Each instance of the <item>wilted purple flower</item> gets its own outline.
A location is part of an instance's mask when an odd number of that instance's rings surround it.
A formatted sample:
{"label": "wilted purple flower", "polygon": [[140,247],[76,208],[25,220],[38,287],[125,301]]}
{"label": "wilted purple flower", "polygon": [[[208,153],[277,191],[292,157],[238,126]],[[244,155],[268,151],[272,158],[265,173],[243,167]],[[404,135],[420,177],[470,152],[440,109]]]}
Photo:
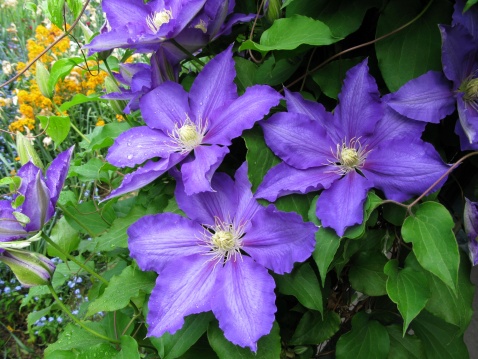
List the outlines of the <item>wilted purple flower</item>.
{"label": "wilted purple flower", "polygon": [[256,196],[274,202],[277,197],[293,193],[304,193],[324,189],[317,202],[316,214],[324,226],[334,228],[341,237],[346,228],[363,221],[363,209],[368,190],[374,187],[383,191],[386,197],[398,201],[404,201],[424,191],[446,171],[447,167],[431,144],[423,142],[420,137],[426,123],[409,120],[382,105],[376,83],[368,72],[367,59],[348,71],[339,99],[339,103],[333,114],[326,112],[322,105],[303,99],[299,94],[285,93],[289,112],[275,114],[268,120],[261,123],[267,145],[284,161],[271,169],[266,175],[263,182],[258,188]]}
{"label": "wilted purple flower", "polygon": [[[168,81],[163,83],[140,99],[140,106],[142,114],[147,126],[135,127],[118,136],[108,153],[107,160],[114,165],[120,167],[132,167],[147,161],[144,165],[134,172],[125,176],[120,187],[113,191],[109,198],[123,194],[140,188],[151,182],[177,164],[182,163],[181,168],[186,193],[190,194],[213,190],[210,183],[212,176],[229,150],[232,139],[241,135],[244,130],[252,128],[256,121],[260,120],[269,112],[270,108],[278,104],[281,96],[269,86],[257,85],[249,87],[242,96],[238,96],[234,80],[236,74],[232,57],[232,45],[208,63],[196,78],[188,94],[181,85]],[[160,161],[152,161],[157,157],[161,157]]]}
{"label": "wilted purple flower", "polygon": [[439,26],[442,37],[442,56],[443,72],[431,71],[406,83],[396,92],[385,97],[387,104],[401,114],[410,118],[421,121],[437,123],[446,116],[454,112],[455,104],[458,109],[459,121],[454,129],[460,138],[462,150],[478,149],[478,12],[476,5],[463,14],[465,0],[456,0],[452,26],[444,25]]}
{"label": "wilted purple flower", "polygon": [[473,202],[465,198],[464,218],[464,222],[465,232],[468,238],[468,242],[469,252],[470,258],[473,265],[478,265],[478,202]]}
{"label": "wilted purple flower", "polygon": [[272,205],[265,208],[258,204],[251,191],[251,185],[247,176],[247,164],[237,170],[234,181],[227,175],[220,173],[215,174],[212,183],[217,192],[207,192],[187,196],[180,176],[178,176],[175,197],[179,206],[189,218],[170,213],[145,216],[128,228],[130,253],[142,270],[155,270],[159,275],[149,301],[148,336],[160,336],[166,332],[174,333],[183,326],[185,316],[212,310],[227,339],[236,344],[256,351],[259,338],[269,333],[272,327],[276,310],[274,290],[275,284],[267,269],[280,274],[292,271],[294,262],[302,262],[309,257],[314,247],[316,226],[310,223],[304,223],[299,214],[280,212]]}

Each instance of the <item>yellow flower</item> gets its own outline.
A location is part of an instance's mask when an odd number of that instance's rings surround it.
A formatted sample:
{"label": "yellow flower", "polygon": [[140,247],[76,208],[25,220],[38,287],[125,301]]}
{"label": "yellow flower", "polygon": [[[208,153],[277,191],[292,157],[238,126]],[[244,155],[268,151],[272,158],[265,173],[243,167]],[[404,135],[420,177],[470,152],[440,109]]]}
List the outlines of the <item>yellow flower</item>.
{"label": "yellow flower", "polygon": [[105,125],[105,121],[100,118],[98,118],[98,120],[96,124],[97,127],[100,127]]}

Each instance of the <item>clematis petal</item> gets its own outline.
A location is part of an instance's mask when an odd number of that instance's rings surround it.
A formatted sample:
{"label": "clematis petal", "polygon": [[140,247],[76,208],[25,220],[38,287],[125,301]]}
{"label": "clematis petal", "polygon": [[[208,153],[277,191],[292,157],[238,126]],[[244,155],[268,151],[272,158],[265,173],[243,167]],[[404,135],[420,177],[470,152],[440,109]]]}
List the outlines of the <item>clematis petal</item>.
{"label": "clematis petal", "polygon": [[236,73],[234,66],[234,62],[232,58],[232,44],[226,50],[219,54],[210,61],[206,65],[198,75],[190,89],[190,100],[192,112],[197,119],[206,120],[211,124],[214,119],[210,118],[214,111],[237,98],[237,89],[234,80]]}
{"label": "clematis petal", "polygon": [[35,179],[29,182],[25,190],[22,194],[25,196],[25,200],[21,206],[21,212],[29,218],[30,222],[26,224],[25,229],[26,231],[31,232],[41,230],[43,226],[51,217],[53,215],[54,209],[50,201],[50,192],[44,181],[41,170],[38,170],[36,174]]}
{"label": "clematis petal", "polygon": [[[387,198],[398,201],[404,201],[415,195],[420,194],[424,191],[444,174],[449,168],[442,160],[432,145],[419,139],[407,138],[396,138],[389,141],[370,153],[362,170],[365,176],[373,183],[375,187],[383,190]],[[438,186],[433,190],[438,190]]]}
{"label": "clematis petal", "polygon": [[118,167],[133,167],[155,157],[167,157],[173,152],[172,141],[170,137],[161,131],[150,128],[146,126],[132,128],[118,136],[114,143],[109,150],[106,158],[108,162]]}
{"label": "clematis petal", "polygon": [[[10,202],[5,200],[0,200],[0,242],[18,239],[22,237],[26,236],[26,232],[17,220],[13,215],[13,209]],[[0,249],[0,254],[2,251]]]}
{"label": "clematis petal", "polygon": [[274,315],[276,311],[274,290],[275,286],[274,280],[268,273],[266,269],[245,255],[241,259],[228,261],[221,270],[217,278],[217,286],[215,292],[215,300],[212,310],[219,322],[219,326],[224,332],[225,337],[234,344],[244,347],[249,347],[252,351],[257,352],[257,342],[261,337],[270,333],[274,320]]}
{"label": "clematis petal", "polygon": [[127,231],[128,235],[128,246],[131,255],[137,262],[139,267],[143,270],[153,270],[159,273],[163,270],[164,266],[180,257],[207,252],[207,248],[201,245],[201,234],[204,230],[200,224],[176,214],[170,213],[163,213],[161,214],[144,216],[130,226]]}
{"label": "clematis petal", "polygon": [[468,138],[465,133],[459,121],[457,121],[455,127],[455,133],[458,135],[460,143],[460,147],[462,151],[471,150],[478,150],[478,142],[476,143],[470,143]]}
{"label": "clematis petal", "polygon": [[144,25],[139,23],[128,23],[124,25],[114,28],[110,31],[98,35],[88,44],[83,47],[89,50],[88,54],[90,55],[97,52],[110,50],[114,48],[126,48],[131,47],[132,43],[136,42],[142,32],[144,32]]}
{"label": "clematis petal", "polygon": [[[158,10],[167,9],[171,9],[173,16],[171,23],[174,23],[174,28],[173,33],[168,33],[169,37],[175,36],[183,30],[192,20],[198,12],[202,9],[206,2],[206,0],[184,0],[180,1],[174,0],[164,0],[164,6],[157,7]],[[162,4],[163,1],[158,1],[157,4]]]}
{"label": "clematis petal", "polygon": [[329,188],[333,182],[341,177],[332,170],[330,166],[325,166],[300,170],[290,166],[285,163],[281,163],[270,169],[257,189],[255,197],[260,198],[264,198],[270,201],[275,201],[278,197],[294,193],[299,193],[303,194],[325,188]]}
{"label": "clematis petal", "polygon": [[230,150],[226,147],[213,145],[211,146],[197,146],[194,150],[194,160],[183,164],[181,168],[183,183],[184,181],[185,194],[190,195],[201,192],[214,190],[211,186],[211,179],[216,170],[222,162],[225,156]]}
{"label": "clematis petal", "polygon": [[156,280],[156,285],[151,294],[148,305],[149,311],[147,318],[148,327],[148,336],[160,337],[166,332],[173,334],[182,327],[184,323],[184,319],[187,315],[194,314],[211,310],[211,298],[218,292],[215,288],[216,280],[219,271],[224,270],[211,261],[207,261],[203,255],[192,255],[187,257],[180,257],[166,266]]}
{"label": "clematis petal", "polygon": [[446,79],[442,72],[430,71],[415,79],[411,80],[404,85],[396,92],[385,97],[385,102],[397,112],[409,118],[420,121],[437,123],[446,116],[454,112],[455,108],[455,101],[451,87],[452,84]]}
{"label": "clematis petal", "polygon": [[247,253],[257,262],[267,268],[279,274],[287,273],[291,271],[295,262],[303,262],[310,256],[315,246],[315,234],[317,227],[311,223],[304,222],[301,216],[292,212],[288,213],[279,211],[272,204],[266,208],[263,208],[256,213],[252,219],[251,227],[247,232],[243,239],[243,249]]}
{"label": "clematis petal", "polygon": [[218,108],[213,112],[209,118],[210,124],[209,130],[204,139],[204,143],[213,144],[230,145],[232,139],[241,135],[244,130],[252,128],[255,122],[260,120],[269,113],[270,109],[278,104],[282,96],[269,86],[256,85],[249,87],[243,95],[231,102],[226,107]]}
{"label": "clematis petal", "polygon": [[184,159],[188,155],[183,155],[174,153],[167,158],[162,159],[156,162],[148,161],[144,166],[129,174],[125,175],[120,186],[111,192],[110,195],[105,198],[105,200],[113,198],[139,189],[152,182],[178,163]]}
{"label": "clematis petal", "polygon": [[202,224],[214,225],[216,216],[222,221],[226,222],[233,217],[235,212],[237,203],[236,198],[230,195],[231,190],[234,186],[234,183],[228,175],[221,173],[215,174],[212,181],[212,185],[216,191],[212,192],[204,192],[188,195],[185,193],[183,181],[179,172],[172,174],[176,179],[175,197],[180,209],[184,211],[188,217]]}
{"label": "clematis petal", "polygon": [[293,113],[276,113],[269,120],[260,122],[263,129],[265,141],[270,149],[287,164],[298,169],[304,169],[314,167],[320,167],[328,164],[336,149],[336,143],[332,142],[326,131],[318,121],[312,120],[304,115]]}
{"label": "clematis petal", "polygon": [[145,23],[145,19],[149,14],[148,8],[147,8],[142,0],[102,0],[102,9],[105,13],[107,17],[109,26],[113,29],[117,28],[130,22],[133,23]]}
{"label": "clematis petal", "polygon": [[478,143],[478,111],[474,107],[467,103],[463,100],[463,96],[460,94],[457,98],[457,105],[459,117],[459,121],[469,143],[471,145]]}
{"label": "clematis petal", "polygon": [[465,6],[466,0],[456,0],[455,2],[453,15],[452,16],[453,22],[452,20],[452,25],[456,25],[458,24],[462,25],[467,29],[474,39],[478,39],[478,6],[472,6],[465,12],[463,12]]}
{"label": "clematis petal", "polygon": [[367,195],[368,190],[373,186],[373,182],[366,179],[355,171],[351,171],[340,180],[336,181],[330,188],[322,192],[317,202],[316,215],[321,220],[324,227],[330,227],[334,229],[340,237],[343,235],[347,227],[362,223],[364,215],[364,205]]}
{"label": "clematis petal", "polygon": [[171,133],[175,125],[182,125],[190,112],[187,93],[180,84],[169,81],[163,83],[145,95],[140,100],[140,107],[144,120],[149,127],[161,130],[165,133]]}
{"label": "clematis petal", "polygon": [[64,151],[57,156],[52,162],[48,168],[46,172],[46,184],[50,191],[50,199],[53,205],[55,205],[57,201],[67,175],[74,147],[75,146],[71,146],[68,150]]}
{"label": "clematis petal", "polygon": [[374,78],[368,73],[367,59],[347,71],[341,92],[338,97],[339,103],[334,112],[334,124],[338,133],[342,133],[342,138],[350,139],[369,134],[373,132],[376,124],[383,116],[383,107],[380,101],[378,88]]}
{"label": "clematis petal", "polygon": [[478,237],[478,203],[470,201],[468,198],[465,198],[464,214],[463,219],[465,231],[470,240],[474,240],[475,242]]}
{"label": "clematis petal", "polygon": [[[246,161],[241,166],[236,172],[234,178],[235,179],[234,186],[235,193],[237,202],[236,207],[235,218],[238,223],[245,223],[250,221],[258,210],[263,207],[257,202],[252,193],[251,184],[248,177],[248,166]],[[246,225],[245,229],[246,233],[248,228]]]}

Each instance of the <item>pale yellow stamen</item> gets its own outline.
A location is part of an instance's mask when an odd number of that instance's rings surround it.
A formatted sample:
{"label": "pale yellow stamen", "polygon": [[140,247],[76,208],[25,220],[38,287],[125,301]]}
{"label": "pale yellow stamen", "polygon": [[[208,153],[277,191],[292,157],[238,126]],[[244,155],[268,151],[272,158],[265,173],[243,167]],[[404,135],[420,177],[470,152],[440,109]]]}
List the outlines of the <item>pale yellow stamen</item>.
{"label": "pale yellow stamen", "polygon": [[220,230],[215,233],[211,238],[212,244],[220,250],[226,252],[232,250],[235,246],[235,242],[233,234],[231,232],[223,231]]}
{"label": "pale yellow stamen", "polygon": [[371,151],[366,149],[367,146],[363,147],[360,142],[360,138],[354,138],[347,143],[346,139],[342,144],[338,144],[335,152],[331,150],[335,160],[329,160],[329,164],[335,168],[334,172],[335,172],[341,175],[344,175],[351,171],[355,170],[359,170],[364,164],[367,157],[370,152]]}
{"label": "pale yellow stamen", "polygon": [[168,23],[173,17],[172,12],[169,10],[164,9],[164,10],[150,14],[146,19],[147,24],[150,30],[154,32],[155,33],[157,33],[162,25]]}
{"label": "pale yellow stamen", "polygon": [[176,124],[174,128],[172,133],[169,134],[169,137],[174,141],[172,146],[175,152],[179,152],[184,154],[189,152],[201,144],[207,129],[207,122],[203,125],[201,121],[197,124],[192,121],[186,113],[186,120],[181,124]]}
{"label": "pale yellow stamen", "polygon": [[207,23],[203,20],[201,19],[199,23],[194,26],[194,28],[199,29],[204,33],[208,32],[207,31]]}

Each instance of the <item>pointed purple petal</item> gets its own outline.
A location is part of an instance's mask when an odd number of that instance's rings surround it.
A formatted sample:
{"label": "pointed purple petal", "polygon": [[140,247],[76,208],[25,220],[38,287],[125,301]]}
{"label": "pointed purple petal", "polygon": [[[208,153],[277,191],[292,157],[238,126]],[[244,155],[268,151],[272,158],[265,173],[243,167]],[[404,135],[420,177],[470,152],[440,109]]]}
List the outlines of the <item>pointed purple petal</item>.
{"label": "pointed purple petal", "polygon": [[263,182],[259,185],[255,196],[258,198],[264,198],[270,201],[275,201],[278,197],[294,193],[299,193],[303,194],[329,187],[335,181],[341,177],[334,172],[332,167],[328,166],[299,170],[284,163],[281,163],[270,169],[264,178]]}
{"label": "pointed purple petal", "polygon": [[142,0],[102,0],[102,8],[106,15],[109,24],[112,29],[117,28],[129,22],[134,23],[145,23],[145,19],[149,14],[148,6],[147,8]]}
{"label": "pointed purple petal", "polygon": [[25,230],[29,232],[40,230],[46,222],[50,219],[53,214],[54,210],[50,200],[50,192],[45,183],[40,169],[38,170],[34,180],[29,182],[25,190],[22,194],[25,196],[25,200],[21,206],[21,213],[29,217],[30,221],[25,227]]}
{"label": "pointed purple petal", "polygon": [[[369,180],[374,183],[375,187],[381,189],[385,194],[387,198],[397,201],[404,201],[415,195],[421,194],[450,168],[444,163],[432,145],[419,139],[408,138],[396,138],[386,143],[371,152],[367,158],[362,171]],[[434,191],[441,187],[437,186]]]}
{"label": "pointed purple petal", "polygon": [[471,104],[464,102],[462,94],[457,97],[457,105],[459,117],[459,121],[469,143],[471,145],[478,143],[478,112]]}
{"label": "pointed purple petal", "polygon": [[473,150],[478,150],[478,142],[476,143],[470,143],[468,138],[465,133],[460,123],[460,121],[457,121],[455,127],[455,132],[458,136],[460,141],[460,148],[462,151]]}
{"label": "pointed purple petal", "polygon": [[315,234],[317,227],[311,223],[304,222],[301,216],[293,212],[289,213],[279,211],[272,205],[257,212],[252,220],[251,226],[243,238],[243,243],[242,247],[255,261],[279,274],[287,273],[291,271],[295,262],[303,262],[310,256],[315,246]]}
{"label": "pointed purple petal", "polygon": [[49,167],[46,172],[46,184],[50,191],[52,205],[55,205],[57,201],[67,175],[69,170],[70,162],[74,148],[74,145],[67,150],[62,152],[54,159]]}
{"label": "pointed purple petal", "polygon": [[161,214],[144,216],[134,223],[128,228],[128,245],[131,256],[137,261],[138,265],[143,271],[153,270],[160,274],[166,264],[180,257],[207,252],[207,248],[201,246],[200,237],[204,230],[200,224],[176,214],[170,213],[163,213]]}
{"label": "pointed purple petal", "polygon": [[383,114],[382,103],[381,105],[378,89],[374,78],[368,73],[367,59],[358,64],[347,72],[341,92],[338,97],[339,99],[339,104],[336,108],[334,113],[336,130],[340,133],[348,140],[359,137],[372,132],[377,122],[382,118]]}
{"label": "pointed purple petal", "polygon": [[224,332],[225,337],[234,344],[244,347],[249,347],[252,351],[257,352],[257,342],[261,337],[270,333],[274,320],[274,315],[276,311],[274,290],[275,282],[264,267],[256,263],[251,258],[243,256],[235,261],[229,260],[222,269],[217,279],[216,296],[212,310],[219,322],[219,326]]}
{"label": "pointed purple petal", "polygon": [[452,17],[453,19],[452,25],[460,24],[467,28],[467,29],[474,39],[478,39],[478,6],[471,6],[467,11],[463,13],[466,1],[464,0],[456,0],[454,8],[454,12]]}
{"label": "pointed purple petal", "polygon": [[214,173],[221,163],[225,156],[230,150],[226,147],[213,145],[211,146],[197,146],[194,150],[194,160],[183,164],[181,168],[182,177],[186,194],[190,195],[201,192],[215,190],[211,186],[211,180]]}
{"label": "pointed purple petal", "polygon": [[190,112],[187,93],[180,84],[167,81],[145,95],[140,100],[140,107],[144,120],[149,127],[161,130],[165,133],[172,132],[175,125],[182,125]]}
{"label": "pointed purple petal", "polygon": [[289,165],[299,169],[304,169],[312,167],[320,167],[328,164],[329,159],[333,158],[333,154],[336,150],[336,143],[332,142],[326,131],[318,121],[312,120],[301,114],[283,112],[274,114],[269,120],[260,122],[264,132],[265,141],[270,149],[279,157]]}
{"label": "pointed purple petal", "polygon": [[209,130],[204,139],[204,143],[215,144],[230,145],[232,139],[240,136],[244,130],[252,128],[254,124],[268,114],[271,108],[279,104],[281,97],[275,90],[268,86],[256,85],[248,88],[244,94],[226,106],[215,111],[209,119],[210,123]]}
{"label": "pointed purple petal", "polygon": [[0,241],[7,241],[20,238],[26,236],[26,232],[13,215],[13,209],[11,205],[10,201],[0,200]]}
{"label": "pointed purple petal", "polygon": [[125,175],[120,186],[111,192],[111,194],[105,198],[105,200],[113,198],[139,189],[154,181],[157,178],[163,174],[176,164],[185,158],[186,156],[174,153],[170,157],[162,159],[156,162],[148,161],[144,166],[129,174]]}
{"label": "pointed purple petal", "polygon": [[90,43],[83,47],[89,50],[89,56],[93,53],[103,51],[110,50],[116,48],[126,48],[131,47],[134,42],[140,37],[140,35],[144,30],[144,25],[137,23],[128,23],[128,24],[115,28],[112,30],[102,34],[97,35]]}
{"label": "pointed purple petal", "polygon": [[323,191],[317,202],[316,215],[321,220],[324,227],[330,227],[334,229],[339,236],[343,236],[346,228],[363,222],[364,205],[367,195],[368,190],[373,186],[373,183],[360,175],[357,172],[353,171],[347,174],[341,179],[337,181],[328,189]]}
{"label": "pointed purple petal", "polygon": [[216,109],[237,98],[237,89],[234,80],[236,73],[234,66],[234,62],[232,58],[232,44],[227,49],[208,62],[201,72],[197,76],[190,90],[190,95],[191,109],[194,115],[198,119],[212,121],[211,115]]}
{"label": "pointed purple petal", "polygon": [[213,30],[211,33],[212,37],[211,41],[216,39],[221,36],[227,35],[231,34],[232,26],[238,23],[245,23],[250,21],[254,19],[256,15],[254,14],[244,15],[246,14],[232,14],[227,20],[220,28],[218,32],[217,33]]}
{"label": "pointed purple petal", "polygon": [[148,304],[149,312],[147,317],[148,329],[148,336],[152,336],[159,337],[166,332],[173,334],[183,326],[184,322],[184,318],[188,315],[207,311],[211,310],[211,298],[216,292],[215,287],[216,279],[218,272],[224,270],[219,266],[215,266],[215,262],[211,261],[207,261],[207,257],[200,255],[193,255],[186,257],[180,257],[165,267],[157,279],[155,288],[153,290]]}
{"label": "pointed purple petal", "polygon": [[470,201],[468,198],[465,198],[465,202],[463,220],[464,224],[465,232],[470,240],[474,240],[476,244],[476,239],[478,236],[478,203]]}
{"label": "pointed purple petal", "polygon": [[152,129],[146,126],[132,128],[121,134],[116,138],[114,143],[109,150],[106,158],[108,162],[118,167],[133,167],[155,157],[168,157],[174,151],[172,147],[172,141],[170,137],[159,130]]}
{"label": "pointed purple petal", "polygon": [[396,111],[401,114],[409,118],[420,121],[437,123],[446,116],[454,112],[455,108],[455,101],[451,87],[452,85],[445,77],[442,72],[430,71],[423,75],[406,83],[397,92],[393,93],[386,97],[386,103]]}
{"label": "pointed purple petal", "polygon": [[[235,181],[234,186],[236,198],[236,205],[235,220],[239,223],[245,223],[249,221],[262,206],[258,204],[252,193],[252,186],[249,180],[248,175],[248,166],[246,161],[241,166],[236,172],[234,177]],[[247,232],[247,226],[246,229]]]}

